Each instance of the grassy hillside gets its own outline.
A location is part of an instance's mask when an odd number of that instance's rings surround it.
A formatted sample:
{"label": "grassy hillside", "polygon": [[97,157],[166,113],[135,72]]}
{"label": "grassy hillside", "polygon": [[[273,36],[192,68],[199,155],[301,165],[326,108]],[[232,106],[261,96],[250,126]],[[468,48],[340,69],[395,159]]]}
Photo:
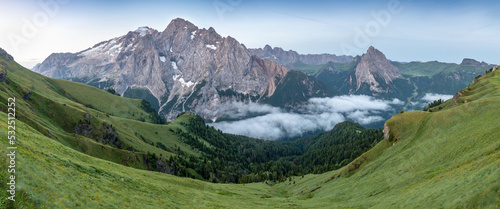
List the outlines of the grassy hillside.
{"label": "grassy hillside", "polygon": [[[79,207],[92,208],[138,208],[203,207],[230,207],[236,205],[240,207],[262,206],[287,203],[284,198],[261,202],[262,197],[279,195],[280,191],[263,184],[243,185],[226,185],[216,184],[154,172],[135,169],[92,157],[78,152],[63,145],[41,134],[26,124],[19,122],[17,126],[19,140],[17,144],[18,152],[17,193],[25,193],[24,198],[18,197],[16,204],[17,209],[19,205],[32,206],[39,208],[75,208]],[[6,150],[3,142],[0,157],[3,168],[6,164]],[[0,185],[5,192],[7,177],[6,173],[2,171]],[[0,127],[6,127],[5,120],[0,120]],[[0,132],[1,138],[6,138],[6,132]],[[0,118],[7,118],[6,113],[0,113]],[[1,197],[4,201],[6,193],[2,192]],[[248,198],[241,199],[242,194]]]}

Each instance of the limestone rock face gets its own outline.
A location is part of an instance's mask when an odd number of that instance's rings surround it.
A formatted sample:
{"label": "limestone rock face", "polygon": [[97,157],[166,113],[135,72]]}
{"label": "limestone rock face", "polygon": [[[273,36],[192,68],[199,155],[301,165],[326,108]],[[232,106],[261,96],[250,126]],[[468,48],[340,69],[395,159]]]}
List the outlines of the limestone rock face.
{"label": "limestone rock face", "polygon": [[384,82],[386,84],[392,83],[393,79],[399,77],[401,74],[399,70],[394,65],[389,62],[383,53],[371,46],[368,50],[367,53],[362,56],[360,61],[355,70],[355,74],[357,83],[356,86],[356,90],[360,89],[363,83],[368,84],[371,91],[374,92],[383,92],[387,93],[387,89],[383,88],[380,82]]}
{"label": "limestone rock face", "polygon": [[51,55],[40,64],[36,66],[31,70],[49,77],[70,80],[84,83],[101,88],[113,88],[121,95],[144,98],[157,108],[160,114],[171,120],[179,113],[183,111],[189,111],[199,114],[203,117],[210,118],[219,117],[222,113],[218,109],[221,104],[233,101],[256,102],[273,94],[275,90],[289,70],[275,62],[253,56],[247,48],[232,37],[222,37],[213,28],[201,29],[187,21],[179,18],[171,21],[165,30],[161,32],[147,27],[141,27],[122,36],[101,42],[88,49],[75,53],[56,53]]}

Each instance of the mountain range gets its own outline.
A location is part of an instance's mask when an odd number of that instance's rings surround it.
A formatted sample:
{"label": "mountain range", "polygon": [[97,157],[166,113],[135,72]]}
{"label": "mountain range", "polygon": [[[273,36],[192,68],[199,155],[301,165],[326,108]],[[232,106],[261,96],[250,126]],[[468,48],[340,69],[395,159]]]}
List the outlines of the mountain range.
{"label": "mountain range", "polygon": [[314,77],[343,94],[362,94],[374,96],[380,98],[397,98],[406,101],[408,105],[417,98],[422,97],[427,93],[452,94],[466,87],[478,75],[491,68],[495,65],[477,61],[469,58],[464,58],[461,64],[437,62],[438,61],[424,62],[403,62],[391,61],[380,51],[372,46],[362,55],[354,57],[344,56],[338,56],[330,54],[314,55],[298,55],[298,52],[290,51],[286,52],[276,46],[273,50],[269,45],[262,49],[251,49],[252,53],[264,59],[272,59],[292,69],[300,71]]}
{"label": "mountain range", "polygon": [[[146,99],[163,116],[170,120],[180,113],[188,111],[198,114],[205,118],[215,119],[224,113],[224,105],[233,102],[258,102],[275,95],[275,91],[280,85],[284,85],[289,69],[275,62],[252,55],[247,48],[232,37],[221,37],[213,28],[205,29],[200,29],[188,21],[179,18],[172,20],[163,33],[147,27],[142,27],[125,35],[101,42],[88,49],[75,53],[55,53],[31,70],[46,76],[80,82],[101,88],[111,88],[121,95],[132,98],[136,97]],[[317,87],[317,83],[313,77],[298,81],[304,85],[318,91],[306,93],[303,100],[288,100],[279,105],[286,106],[293,106],[313,96],[330,96],[334,95],[333,91],[325,86]]]}

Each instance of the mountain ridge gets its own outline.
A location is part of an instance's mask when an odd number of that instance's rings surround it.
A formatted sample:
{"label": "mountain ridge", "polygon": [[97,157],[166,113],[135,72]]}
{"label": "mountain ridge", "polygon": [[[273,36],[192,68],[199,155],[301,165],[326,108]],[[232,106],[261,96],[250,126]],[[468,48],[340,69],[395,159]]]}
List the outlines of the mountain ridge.
{"label": "mountain ridge", "polygon": [[352,61],[353,57],[352,56],[329,54],[325,53],[319,54],[299,54],[298,52],[291,50],[286,51],[279,47],[275,47],[273,48],[269,45],[265,45],[265,48],[260,48],[248,49],[252,54],[264,59],[267,59],[275,61],[292,69],[297,63],[302,63],[310,65],[316,65],[323,64],[329,62],[336,62],[343,63]]}
{"label": "mountain ridge", "polygon": [[[47,76],[81,82],[100,88],[114,88],[119,95],[138,95],[142,98],[147,100],[158,110],[159,114],[170,120],[181,112],[190,111],[201,115],[206,118],[216,118],[222,115],[224,104],[232,101],[253,102],[258,102],[264,98],[272,96],[276,87],[280,85],[289,70],[280,64],[253,56],[245,46],[232,37],[222,37],[211,27],[207,29],[200,29],[190,22],[183,19],[178,18],[171,21],[164,31],[160,32],[146,27],[141,27],[135,31],[130,31],[125,35],[101,42],[88,49],[75,53],[60,53],[51,55],[43,62],[32,70]],[[230,94],[221,94],[221,92],[233,92]]]}
{"label": "mountain ridge", "polygon": [[377,93],[382,92],[387,92],[390,90],[380,88],[379,85],[380,85],[375,78],[375,76],[381,77],[386,84],[391,84],[394,78],[398,78],[401,74],[397,68],[389,62],[383,53],[376,49],[372,46],[370,46],[366,54],[362,55],[360,61],[357,66],[355,70],[356,80],[356,91],[360,89],[362,84],[366,83],[370,85],[370,90]]}
{"label": "mountain ridge", "polygon": [[406,62],[404,63],[388,60],[383,53],[371,46],[364,55],[355,57],[352,62],[346,63],[334,63],[330,62],[323,65],[313,66],[301,66],[300,70],[311,74],[324,83],[344,94],[364,94],[382,98],[397,98],[407,102],[404,109],[419,109],[422,107],[412,105],[418,103],[418,99],[423,98],[427,93],[440,94],[452,94],[466,87],[476,76],[493,67],[494,65],[476,61],[476,60],[465,58],[461,64],[445,63],[435,61],[429,62]]}

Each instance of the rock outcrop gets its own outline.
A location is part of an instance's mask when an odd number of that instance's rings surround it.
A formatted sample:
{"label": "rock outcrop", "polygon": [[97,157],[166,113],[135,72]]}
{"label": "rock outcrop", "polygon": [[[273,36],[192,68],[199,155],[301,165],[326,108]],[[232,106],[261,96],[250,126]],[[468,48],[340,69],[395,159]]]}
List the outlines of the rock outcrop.
{"label": "rock outcrop", "polygon": [[387,125],[387,121],[386,123],[384,123],[383,131],[384,135],[384,139],[387,140],[389,139],[390,133],[390,129]]}
{"label": "rock outcrop", "polygon": [[356,82],[356,87],[355,91],[359,90],[362,86],[362,84],[368,84],[370,91],[374,92],[383,93],[381,92],[387,93],[388,89],[382,87],[380,82],[384,82],[386,84],[390,84],[393,80],[401,75],[398,69],[394,65],[389,62],[383,53],[376,49],[372,46],[370,46],[366,54],[362,56],[360,61],[355,70]]}
{"label": "rock outcrop", "polygon": [[459,103],[459,100],[458,99],[464,95],[460,92],[458,92],[455,94],[454,95],[450,104],[450,107],[454,105]]}

